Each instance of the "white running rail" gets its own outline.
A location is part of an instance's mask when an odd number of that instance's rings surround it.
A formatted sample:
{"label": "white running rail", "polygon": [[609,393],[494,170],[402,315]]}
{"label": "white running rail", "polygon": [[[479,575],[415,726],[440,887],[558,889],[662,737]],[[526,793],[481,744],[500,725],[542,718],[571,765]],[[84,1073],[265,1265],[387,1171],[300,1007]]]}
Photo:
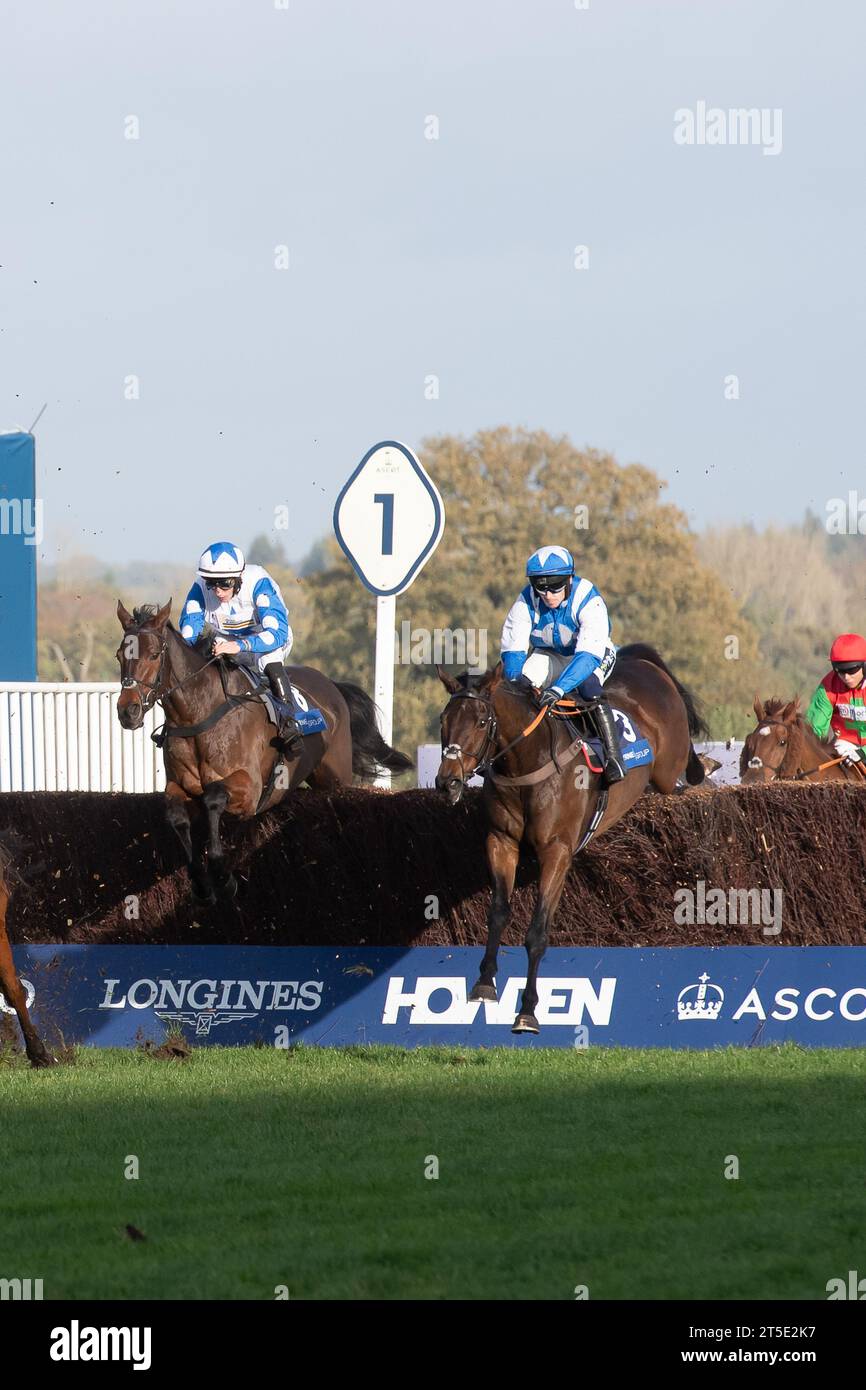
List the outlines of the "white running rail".
{"label": "white running rail", "polygon": [[116,716],[116,703],[120,690],[119,682],[83,683],[0,682],[0,791],[94,791],[140,793],[164,790],[165,778],[162,755],[150,739],[151,732],[163,722],[161,712],[147,714],[143,728],[133,733],[122,729]]}

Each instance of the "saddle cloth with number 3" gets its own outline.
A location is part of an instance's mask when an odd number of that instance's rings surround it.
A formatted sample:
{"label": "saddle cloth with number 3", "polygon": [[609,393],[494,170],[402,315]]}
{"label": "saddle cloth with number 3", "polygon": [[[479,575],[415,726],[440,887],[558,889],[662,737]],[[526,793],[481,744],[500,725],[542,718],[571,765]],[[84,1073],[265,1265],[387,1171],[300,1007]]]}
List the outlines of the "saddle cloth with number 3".
{"label": "saddle cloth with number 3", "polygon": [[[620,742],[623,763],[627,771],[653,762],[653,752],[651,746],[634,723],[621,711],[612,707]],[[572,717],[568,718],[569,727],[573,728],[575,733],[583,738],[587,765],[593,773],[600,773],[603,769],[604,754],[602,742],[591,724],[591,715],[587,716],[578,723]]]}

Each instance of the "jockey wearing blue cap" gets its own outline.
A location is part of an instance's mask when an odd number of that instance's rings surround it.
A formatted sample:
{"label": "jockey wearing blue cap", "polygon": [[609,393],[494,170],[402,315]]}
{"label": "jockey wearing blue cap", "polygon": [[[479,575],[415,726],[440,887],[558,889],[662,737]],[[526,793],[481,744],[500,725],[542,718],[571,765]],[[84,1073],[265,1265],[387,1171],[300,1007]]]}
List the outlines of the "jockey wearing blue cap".
{"label": "jockey wearing blue cap", "polygon": [[291,650],[293,638],[286,607],[278,585],[262,566],[247,563],[239,546],[227,541],[219,541],[208,547],[199,558],[198,577],[191,587],[181,614],[180,633],[190,645],[197,641],[206,622],[218,630],[212,653],[218,656],[231,655],[237,664],[256,667],[267,676],[273,696],[285,707],[280,733],[290,746],[302,737],[296,717],[300,712],[283,662]]}
{"label": "jockey wearing blue cap", "polygon": [[565,547],[545,546],[532,553],[526,567],[528,583],[508,613],[502,632],[501,646],[504,675],[511,680],[521,679],[543,691],[542,704],[551,704],[575,689],[583,700],[596,702],[594,713],[604,747],[605,757],[604,773],[608,784],[622,780],[626,775],[613,714],[602,688],[616,661],[616,650],[610,640],[610,623],[605,602],[591,581],[575,575],[573,555]]}

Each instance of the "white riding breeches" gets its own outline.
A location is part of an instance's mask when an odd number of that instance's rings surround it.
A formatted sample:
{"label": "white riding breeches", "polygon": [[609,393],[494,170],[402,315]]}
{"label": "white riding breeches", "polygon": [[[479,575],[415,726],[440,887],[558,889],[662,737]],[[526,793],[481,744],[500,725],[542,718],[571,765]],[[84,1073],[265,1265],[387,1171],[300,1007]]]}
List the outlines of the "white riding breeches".
{"label": "white riding breeches", "polygon": [[285,663],[289,653],[289,647],[285,646],[266,653],[260,653],[241,651],[236,654],[232,658],[237,664],[256,668],[264,674],[266,666],[272,663]]}
{"label": "white riding breeches", "polygon": [[[523,664],[522,672],[537,689],[543,690],[553,684],[571,662],[575,654],[562,654],[550,651],[533,650]],[[613,668],[616,650],[609,648],[600,664],[593,673],[603,685]]]}

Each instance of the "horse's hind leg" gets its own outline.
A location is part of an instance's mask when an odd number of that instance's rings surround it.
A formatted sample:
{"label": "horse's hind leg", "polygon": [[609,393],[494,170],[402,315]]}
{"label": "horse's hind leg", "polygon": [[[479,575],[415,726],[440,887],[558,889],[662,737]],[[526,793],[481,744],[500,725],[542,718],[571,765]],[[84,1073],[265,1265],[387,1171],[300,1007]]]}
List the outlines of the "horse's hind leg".
{"label": "horse's hind leg", "polygon": [[497,996],[495,982],[498,951],[504,929],[508,919],[510,900],[513,890],[519,855],[519,841],[495,831],[490,831],[487,838],[486,853],[492,881],[492,901],[488,921],[488,936],[479,976],[469,996],[471,1001],[486,1000],[496,1001]]}
{"label": "horse's hind leg", "polygon": [[538,999],[537,988],[537,975],[540,962],[547,948],[549,928],[559,902],[565,880],[572,858],[572,852],[567,845],[555,841],[539,851],[540,873],[537,903],[525,942],[528,958],[528,969],[526,986],[523,992],[520,1009],[512,1029],[513,1033],[539,1033],[539,1027],[535,1014]]}
{"label": "horse's hind leg", "polygon": [[4,884],[0,888],[0,991],[15,1011],[24,1037],[26,1053],[33,1068],[50,1066],[53,1060],[47,1051],[30,1019],[26,1004],[25,993],[14,967],[11,948],[6,931],[5,922],[6,903],[8,899],[6,888]]}
{"label": "horse's hind leg", "polygon": [[198,843],[194,848],[191,817],[192,800],[177,783],[169,782],[166,788],[166,817],[169,824],[179,838],[186,857],[194,901],[201,905],[214,903],[216,898],[204,860],[202,849]]}
{"label": "horse's hind leg", "polygon": [[319,763],[308,773],[307,780],[316,790],[335,790],[343,786],[352,787],[354,777],[352,761],[352,741],[348,722],[340,724],[335,730]]}

